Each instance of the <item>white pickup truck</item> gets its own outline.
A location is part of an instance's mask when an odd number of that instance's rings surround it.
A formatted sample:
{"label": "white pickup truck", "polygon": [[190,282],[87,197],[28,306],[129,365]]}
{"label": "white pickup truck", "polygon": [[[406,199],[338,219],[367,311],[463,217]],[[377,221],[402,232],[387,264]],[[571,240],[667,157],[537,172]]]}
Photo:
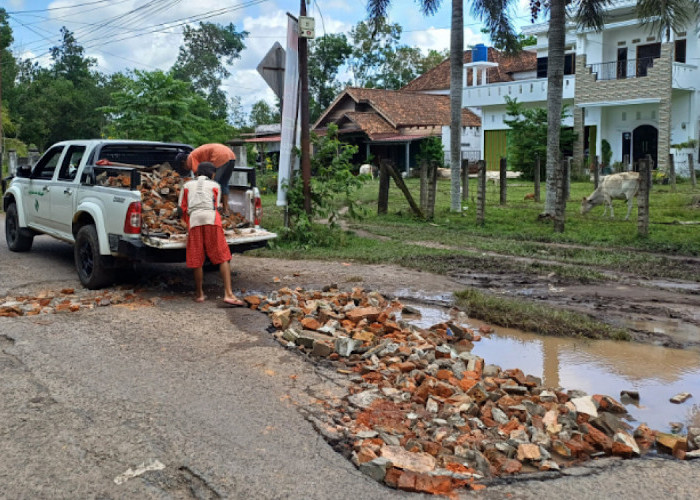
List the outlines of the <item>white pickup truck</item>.
{"label": "white pickup truck", "polygon": [[[73,244],[75,265],[81,282],[88,289],[96,289],[112,284],[116,269],[130,265],[135,260],[166,262],[184,262],[186,241],[184,237],[173,238],[168,235],[142,231],[141,192],[137,189],[142,169],[173,162],[178,152],[190,152],[193,147],[183,144],[119,140],[72,140],[58,143],[49,148],[33,167],[20,167],[3,198],[3,208],[6,213],[5,230],[7,244],[11,251],[21,252],[30,250],[35,235],[46,234]],[[260,228],[262,209],[259,192],[255,185],[255,170],[247,167],[234,167],[228,205],[247,219],[249,227],[225,232],[231,252],[240,252],[264,246],[277,235]],[[97,180],[106,176],[129,176],[129,188],[98,185]]]}

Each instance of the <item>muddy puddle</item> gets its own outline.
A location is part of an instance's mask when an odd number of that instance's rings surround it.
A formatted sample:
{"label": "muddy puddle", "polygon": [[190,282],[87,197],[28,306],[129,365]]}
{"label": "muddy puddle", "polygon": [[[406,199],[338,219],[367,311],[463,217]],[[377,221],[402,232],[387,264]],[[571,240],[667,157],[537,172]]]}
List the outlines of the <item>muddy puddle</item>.
{"label": "muddy puddle", "polygon": [[[636,343],[549,337],[494,326],[495,333],[485,335],[481,341],[474,344],[473,353],[483,358],[487,364],[495,364],[505,369],[520,368],[525,373],[541,377],[545,386],[582,390],[589,394],[607,394],[619,400],[621,390],[639,391],[640,396],[639,405],[625,405],[631,416],[640,423],[645,422],[654,429],[670,431],[670,422],[680,422],[687,426],[692,419],[700,420],[700,352],[674,349]],[[443,307],[429,306],[404,299],[404,303],[420,311],[420,315],[405,315],[404,319],[423,329],[448,320],[461,322],[478,329],[482,322],[466,320],[462,312],[459,318]],[[669,398],[681,392],[690,392],[694,396],[681,406],[669,402]]]}

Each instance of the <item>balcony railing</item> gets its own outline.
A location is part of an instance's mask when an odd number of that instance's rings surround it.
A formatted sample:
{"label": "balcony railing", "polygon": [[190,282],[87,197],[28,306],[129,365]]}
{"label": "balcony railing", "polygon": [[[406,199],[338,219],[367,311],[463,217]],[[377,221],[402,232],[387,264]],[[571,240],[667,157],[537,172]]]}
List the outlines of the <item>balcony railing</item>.
{"label": "balcony railing", "polygon": [[653,67],[655,57],[643,57],[635,60],[622,60],[588,65],[592,73],[595,74],[598,81],[627,79],[647,76],[648,69]]}

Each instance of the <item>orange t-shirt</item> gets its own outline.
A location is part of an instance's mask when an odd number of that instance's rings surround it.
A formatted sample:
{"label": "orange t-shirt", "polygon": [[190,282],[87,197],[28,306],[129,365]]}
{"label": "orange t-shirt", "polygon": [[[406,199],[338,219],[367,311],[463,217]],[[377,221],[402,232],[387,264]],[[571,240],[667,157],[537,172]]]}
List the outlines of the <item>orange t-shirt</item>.
{"label": "orange t-shirt", "polygon": [[196,175],[199,163],[206,162],[211,162],[217,169],[232,160],[236,160],[236,157],[232,150],[223,144],[212,143],[203,145],[193,150],[189,155],[187,160],[187,164]]}

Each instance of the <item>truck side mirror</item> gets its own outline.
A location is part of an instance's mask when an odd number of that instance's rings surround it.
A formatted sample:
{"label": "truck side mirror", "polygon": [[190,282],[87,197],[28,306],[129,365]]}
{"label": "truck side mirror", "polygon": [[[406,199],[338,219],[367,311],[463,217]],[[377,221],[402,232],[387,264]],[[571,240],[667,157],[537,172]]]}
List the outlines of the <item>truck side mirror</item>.
{"label": "truck side mirror", "polygon": [[29,178],[31,174],[31,167],[28,165],[22,165],[17,168],[16,176],[20,178]]}

